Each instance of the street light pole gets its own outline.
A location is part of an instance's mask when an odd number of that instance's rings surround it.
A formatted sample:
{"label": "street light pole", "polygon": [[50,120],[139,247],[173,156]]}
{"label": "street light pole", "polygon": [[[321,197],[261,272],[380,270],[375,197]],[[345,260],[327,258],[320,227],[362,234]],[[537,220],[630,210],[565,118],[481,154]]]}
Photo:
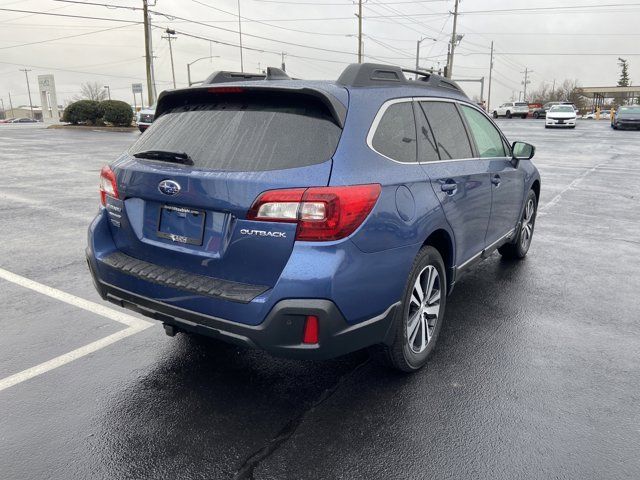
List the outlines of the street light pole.
{"label": "street light pole", "polygon": [[167,33],[167,36],[162,36],[163,39],[167,39],[169,43],[170,57],[172,73],[173,85],[174,89],[177,89],[176,84],[174,64],[172,49],[172,40],[178,39],[175,35],[175,30],[174,30],[167,28],[165,32]]}
{"label": "street light pole", "polygon": [[241,72],[244,72],[243,59],[243,53],[242,36],[241,17],[240,0],[237,0],[238,10],[238,20],[239,36],[240,58],[241,68]]}
{"label": "street light pole", "polygon": [[493,65],[494,46],[494,42],[492,40],[491,45],[490,63],[489,78],[488,90],[487,105],[487,109],[486,107],[487,112],[491,112],[490,106],[491,96],[492,77]]}
{"label": "street light pole", "polygon": [[[419,68],[420,48],[420,44],[425,40],[429,39],[434,41],[438,41],[434,38],[427,37],[423,37],[417,41],[416,55],[416,59],[415,70],[417,71],[421,68]],[[417,72],[415,75],[415,79],[417,80],[418,76]]]}
{"label": "street light pole", "polygon": [[109,85],[104,85],[104,87],[107,91],[108,95],[108,99],[111,100],[110,89]]}
{"label": "street light pole", "polygon": [[191,75],[190,67],[195,63],[202,60],[206,59],[219,58],[219,56],[206,56],[197,59],[189,63],[187,63],[188,86],[192,86]]}
{"label": "street light pole", "polygon": [[19,70],[24,72],[25,74],[26,82],[27,84],[29,101],[31,114],[31,119],[34,119],[34,115],[32,102],[29,83],[28,74],[31,70],[29,69],[23,68],[25,69],[19,69]]}

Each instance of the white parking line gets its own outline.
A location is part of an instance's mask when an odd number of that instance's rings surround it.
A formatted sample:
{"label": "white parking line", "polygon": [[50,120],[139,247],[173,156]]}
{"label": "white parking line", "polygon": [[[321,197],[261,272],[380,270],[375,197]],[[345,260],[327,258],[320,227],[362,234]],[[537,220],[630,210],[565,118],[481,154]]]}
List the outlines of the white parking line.
{"label": "white parking line", "polygon": [[545,215],[547,210],[557,204],[561,199],[564,194],[568,191],[573,189],[578,186],[581,181],[587,176],[594,172],[599,168],[606,164],[599,164],[585,171],[576,178],[547,203],[538,209],[538,215]]}
{"label": "white parking line", "polygon": [[0,268],[0,278],[5,280],[82,309],[118,322],[127,326],[127,328],[84,346],[40,364],[0,380],[0,391],[57,368],[101,349],[136,333],[140,332],[153,325],[152,323],[67,293],[34,281]]}

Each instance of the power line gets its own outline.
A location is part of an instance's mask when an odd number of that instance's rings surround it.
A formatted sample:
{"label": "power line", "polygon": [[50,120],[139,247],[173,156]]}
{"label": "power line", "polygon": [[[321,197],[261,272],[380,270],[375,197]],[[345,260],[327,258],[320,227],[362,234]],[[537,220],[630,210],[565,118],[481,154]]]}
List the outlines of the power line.
{"label": "power line", "polygon": [[[285,27],[271,24],[262,20],[258,20],[243,16],[239,17],[244,21],[256,23],[270,27],[292,32],[299,33],[318,35],[331,36],[346,36],[346,34],[334,33],[313,32]],[[190,0],[193,2],[202,6],[230,15],[237,17],[235,13],[212,6],[198,0]]]}
{"label": "power line", "polygon": [[567,10],[580,10],[597,9],[608,8],[631,7],[636,7],[640,6],[640,3],[634,3],[622,4],[616,3],[618,4],[587,5],[558,6],[550,7],[531,7],[508,9],[477,10],[464,12],[464,15],[483,14],[506,13],[537,12],[549,12]]}
{"label": "power line", "polygon": [[[16,63],[10,62],[0,61],[0,64],[6,65],[23,66],[34,68],[42,70],[49,70],[60,71],[70,73],[76,73],[90,75],[101,76],[113,78],[119,78],[131,80],[139,80],[140,77],[117,75],[102,73],[91,72],[79,70],[62,68],[49,66],[35,65],[30,64],[25,66],[23,63]],[[161,83],[170,84],[172,81],[160,81]]]}
{"label": "power line", "polygon": [[65,39],[73,38],[82,36],[91,35],[103,32],[129,27],[131,25],[122,25],[120,26],[104,29],[88,32],[60,37],[53,38],[45,40],[36,41],[20,44],[1,47],[0,46],[0,50],[8,49],[39,44],[47,43]]}
{"label": "power line", "polygon": [[46,12],[25,10],[16,9],[0,8],[0,11],[16,12],[21,13],[27,13],[36,15],[40,15],[62,17],[82,19],[88,19],[106,21],[126,23],[133,24],[142,24],[142,22],[138,21],[118,19],[103,17],[86,16],[82,15],[63,14]]}
{"label": "power line", "polygon": [[[326,5],[329,6],[350,6],[352,5],[343,3],[313,2],[301,2],[281,0],[254,0],[255,2],[264,3],[289,4],[293,4],[307,6],[307,5],[318,6]],[[449,0],[402,0],[394,2],[376,2],[380,5],[388,5],[411,4],[438,3],[446,2]]]}
{"label": "power line", "polygon": [[[357,53],[349,51],[331,49],[292,42],[282,40],[278,40],[258,35],[244,33],[244,36],[272,42],[285,45],[293,46],[331,53],[338,53],[352,56],[357,55]],[[240,32],[235,30],[207,24],[199,21],[157,11],[153,10],[149,10],[149,12],[166,18],[167,20],[172,21],[175,19],[184,20],[197,25],[201,25],[210,28],[236,34]],[[253,49],[257,51],[261,49]],[[227,43],[229,45],[233,44]]]}

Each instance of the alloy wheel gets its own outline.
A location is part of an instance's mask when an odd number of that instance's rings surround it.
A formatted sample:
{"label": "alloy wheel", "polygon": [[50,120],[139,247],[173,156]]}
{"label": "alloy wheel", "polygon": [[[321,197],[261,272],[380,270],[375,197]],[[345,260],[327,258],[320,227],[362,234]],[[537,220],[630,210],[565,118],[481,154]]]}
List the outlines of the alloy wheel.
{"label": "alloy wheel", "polygon": [[440,278],[437,270],[433,265],[428,265],[418,275],[413,287],[410,298],[406,326],[406,335],[409,346],[412,352],[417,353],[421,353],[426,349],[434,334],[439,317],[441,289]]}
{"label": "alloy wheel", "polygon": [[534,227],[535,205],[533,198],[529,198],[525,207],[524,215],[522,223],[520,239],[522,249],[525,250],[527,249],[531,241]]}

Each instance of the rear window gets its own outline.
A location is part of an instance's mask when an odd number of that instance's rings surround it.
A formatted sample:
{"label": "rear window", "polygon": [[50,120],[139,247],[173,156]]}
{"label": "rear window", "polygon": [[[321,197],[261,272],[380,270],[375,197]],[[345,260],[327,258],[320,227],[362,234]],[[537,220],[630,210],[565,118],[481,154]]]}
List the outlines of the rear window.
{"label": "rear window", "polygon": [[294,96],[271,98],[262,98],[250,95],[235,95],[222,97],[217,103],[205,103],[177,107],[162,114],[128,151],[131,155],[150,150],[161,150],[188,154],[194,162],[194,168],[225,171],[266,171],[307,166],[324,162],[330,159],[335,151],[342,131],[322,103],[312,97]]}

